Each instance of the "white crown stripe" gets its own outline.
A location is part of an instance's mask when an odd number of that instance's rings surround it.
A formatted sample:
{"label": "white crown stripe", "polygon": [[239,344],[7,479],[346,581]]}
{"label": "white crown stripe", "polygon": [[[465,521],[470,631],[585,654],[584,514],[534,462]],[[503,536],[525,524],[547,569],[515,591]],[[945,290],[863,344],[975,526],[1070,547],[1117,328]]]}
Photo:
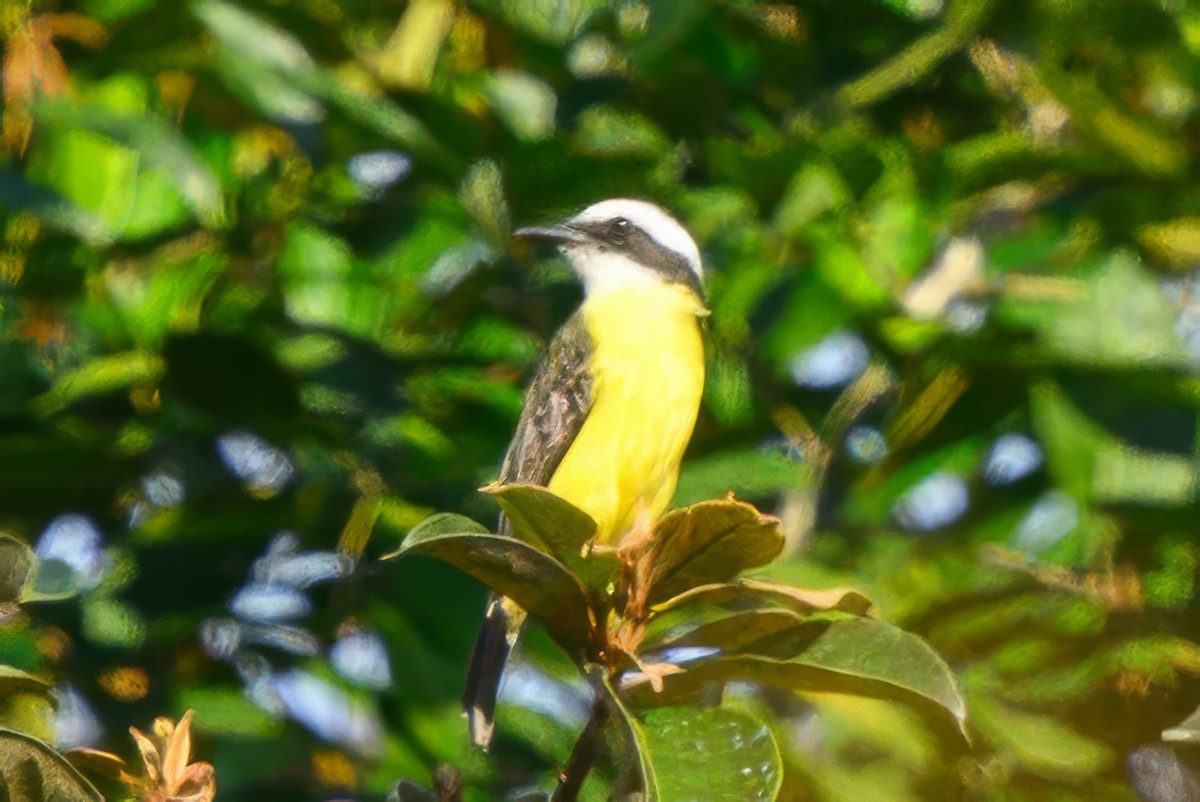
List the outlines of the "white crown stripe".
{"label": "white crown stripe", "polygon": [[699,251],[695,243],[684,227],[661,208],[649,202],[631,199],[617,198],[599,202],[585,209],[574,218],[574,222],[584,223],[597,222],[623,217],[643,231],[660,245],[681,255],[695,274],[703,279],[703,270]]}

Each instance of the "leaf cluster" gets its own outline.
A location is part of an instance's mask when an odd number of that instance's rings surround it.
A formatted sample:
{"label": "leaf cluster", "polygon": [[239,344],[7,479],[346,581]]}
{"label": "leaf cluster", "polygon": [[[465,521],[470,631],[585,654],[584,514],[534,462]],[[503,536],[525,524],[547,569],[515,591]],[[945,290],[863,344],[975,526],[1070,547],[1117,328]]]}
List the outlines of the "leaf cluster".
{"label": "leaf cluster", "polygon": [[[423,553],[454,565],[517,604],[545,629],[594,687],[593,713],[563,772],[554,800],[574,799],[591,768],[604,723],[613,721],[628,751],[629,773],[616,786],[649,800],[690,798],[699,787],[728,798],[773,799],[779,790],[783,767],[769,727],[748,713],[712,707],[713,692],[734,681],[803,692],[853,694],[907,702],[961,737],[965,732],[966,706],[948,667],[921,639],[866,615],[871,602],[853,591],[808,591],[780,584],[738,578],[742,572],[765,565],[780,555],[785,542],[778,521],[737,500],[706,501],[667,514],[651,528],[631,530],[617,547],[594,545],[596,524],[588,515],[544,488],[507,484],[486,489],[500,502],[513,536],[493,534],[472,520],[453,514],[438,514],[416,526],[390,558]],[[699,737],[705,758],[688,767],[676,764],[681,745]],[[739,748],[743,738],[762,748]]]}

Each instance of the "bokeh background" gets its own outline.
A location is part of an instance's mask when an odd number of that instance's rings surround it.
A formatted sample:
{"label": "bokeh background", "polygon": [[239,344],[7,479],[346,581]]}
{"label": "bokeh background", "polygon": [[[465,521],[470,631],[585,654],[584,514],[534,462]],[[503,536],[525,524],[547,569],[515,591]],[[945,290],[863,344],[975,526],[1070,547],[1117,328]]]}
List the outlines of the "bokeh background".
{"label": "bokeh background", "polygon": [[497,509],[475,489],[494,479],[537,354],[580,297],[565,264],[510,240],[513,225],[549,220],[611,195],[648,198],[671,208],[699,240],[710,272],[709,382],[676,503],[738,494],[784,519],[790,551],[766,576],[810,587],[852,586],[876,601],[876,614],[927,638],[962,678],[975,750],[952,756],[909,710],[840,696],[766,700],[788,770],[781,798],[801,800],[1195,800],[1200,661],[1197,420],[1200,404],[1199,8],[1185,0],[817,0],[759,3],[748,0],[280,0],[184,3],[173,0],[3,0],[3,150],[0,166],[0,580],[36,562],[28,587],[0,581],[0,724],[67,748],[89,744],[137,761],[127,729],[194,708],[195,758],[213,762],[220,799],[380,799],[403,776],[425,784],[440,762],[460,768],[472,799],[503,799],[550,788],[585,713],[581,683],[545,638],[531,632],[506,688],[495,748],[472,754],[456,702],[485,594],[476,582],[430,559],[377,562],[427,513],[454,510],[490,523]]}

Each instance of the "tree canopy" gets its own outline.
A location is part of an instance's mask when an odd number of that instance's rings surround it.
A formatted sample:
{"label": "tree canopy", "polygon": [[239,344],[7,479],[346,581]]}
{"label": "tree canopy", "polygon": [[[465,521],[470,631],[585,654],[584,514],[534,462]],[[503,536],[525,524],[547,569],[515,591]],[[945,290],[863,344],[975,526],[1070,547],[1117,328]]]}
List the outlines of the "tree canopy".
{"label": "tree canopy", "polygon": [[[543,798],[571,756],[601,677],[580,673],[562,648],[582,631],[549,623],[525,635],[505,685],[493,749],[472,750],[457,702],[487,588],[431,555],[483,541],[500,508],[481,488],[494,480],[538,354],[581,297],[567,266],[511,238],[514,226],[549,221],[605,197],[644,197],[672,210],[698,240],[708,272],[707,388],[674,506],[717,504],[730,493],[778,519],[781,556],[737,564],[750,577],[717,592],[681,582],[644,634],[660,653],[718,643],[748,650],[695,673],[694,691],[734,676],[719,704],[659,705],[650,689],[611,691],[618,724],[582,798],[622,793],[621,739],[641,740],[657,777],[703,776],[702,755],[739,743],[748,779],[730,795],[801,800],[1199,800],[1200,604],[1196,597],[1200,464],[1200,183],[1200,9],[1182,0],[814,0],[798,3],[739,0],[198,0],[5,0],[0,205],[0,777],[31,771],[70,798],[179,798],[217,786],[220,800],[436,798]],[[801,681],[763,650],[812,625]],[[666,785],[661,798],[693,798],[714,786]],[[766,617],[722,617],[752,596]],[[164,767],[148,786],[139,763],[145,755]]]}

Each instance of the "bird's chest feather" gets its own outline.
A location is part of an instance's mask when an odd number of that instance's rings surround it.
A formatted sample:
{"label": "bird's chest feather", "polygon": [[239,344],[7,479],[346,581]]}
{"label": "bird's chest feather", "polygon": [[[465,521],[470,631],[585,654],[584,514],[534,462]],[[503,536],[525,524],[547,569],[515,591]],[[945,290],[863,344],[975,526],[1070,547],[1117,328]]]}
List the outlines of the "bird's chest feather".
{"label": "bird's chest feather", "polygon": [[655,518],[662,513],[674,492],[680,461],[695,422],[704,383],[704,355],[697,314],[701,307],[694,297],[676,286],[621,290],[586,300],[583,310],[593,346],[590,368],[594,376],[593,405],[587,419],[549,486],[597,518],[603,540],[617,537],[639,511]]}

